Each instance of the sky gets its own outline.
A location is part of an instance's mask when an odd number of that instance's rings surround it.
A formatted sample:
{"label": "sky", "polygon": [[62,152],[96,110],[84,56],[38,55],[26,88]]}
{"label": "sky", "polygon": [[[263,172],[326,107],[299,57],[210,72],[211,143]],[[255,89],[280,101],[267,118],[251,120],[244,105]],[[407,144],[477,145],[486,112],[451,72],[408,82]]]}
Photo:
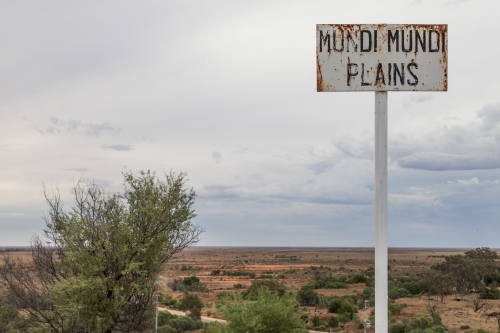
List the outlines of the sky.
{"label": "sky", "polygon": [[32,235],[41,233],[47,208],[41,189],[58,188],[68,210],[72,204],[70,189],[80,178],[98,183],[109,193],[123,192],[123,171],[153,170],[162,178],[165,172],[188,172],[189,183],[197,193],[194,222],[206,229],[198,246],[273,246],[370,247],[374,245],[374,92],[316,93],[316,24],[363,23],[424,24],[448,24],[448,92],[388,92],[389,144],[389,247],[500,247],[500,67],[497,60],[500,53],[500,2],[495,0],[293,1],[215,1],[0,1],[0,246],[28,245]]}

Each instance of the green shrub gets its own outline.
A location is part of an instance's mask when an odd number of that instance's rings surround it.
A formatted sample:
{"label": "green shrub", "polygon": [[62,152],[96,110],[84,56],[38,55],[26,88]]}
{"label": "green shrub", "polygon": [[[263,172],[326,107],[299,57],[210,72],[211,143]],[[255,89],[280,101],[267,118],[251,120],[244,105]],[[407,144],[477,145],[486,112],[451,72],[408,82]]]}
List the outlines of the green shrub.
{"label": "green shrub", "polygon": [[409,291],[403,288],[400,288],[394,287],[390,289],[389,288],[388,296],[390,299],[395,300],[400,298],[409,297],[412,295]]}
{"label": "green shrub", "polygon": [[297,299],[300,305],[307,306],[314,306],[318,304],[320,299],[320,297],[318,293],[314,290],[314,288],[309,285],[306,285],[301,287],[301,288],[297,294]]}
{"label": "green shrub", "polygon": [[[188,315],[194,320],[199,320],[201,317],[201,310],[203,307],[203,303],[199,297],[198,296],[198,295],[187,292],[186,291],[182,299],[180,300],[179,309],[184,311],[188,311]],[[171,326],[173,326],[172,323]]]}
{"label": "green shrub", "polygon": [[422,317],[415,317],[408,321],[403,321],[403,323],[394,323],[389,325],[388,332],[391,333],[447,333],[446,328],[441,325],[436,323],[436,320],[426,316]]}
{"label": "green shrub", "polygon": [[401,323],[396,323],[389,325],[388,329],[388,333],[405,333],[405,329],[406,325]]}
{"label": "green shrub", "polygon": [[321,320],[318,316],[313,316],[310,320],[310,322],[313,327],[317,327],[323,325],[322,321]]}
{"label": "green shrub", "polygon": [[251,332],[297,332],[298,328],[302,333],[304,326],[304,322],[298,317],[297,310],[297,304],[292,294],[286,294],[281,297],[265,288],[258,290],[257,299],[252,302],[245,301],[241,295],[235,294],[233,301],[222,301],[217,303],[217,307],[224,317],[228,321],[226,331],[207,331],[211,333],[220,332],[242,333]]}
{"label": "green shrub", "polygon": [[494,282],[500,283],[500,274],[495,272],[495,273],[488,274],[484,276],[484,282],[487,284],[485,285],[489,285]]}
{"label": "green shrub", "polygon": [[164,305],[167,306],[174,306],[177,302],[177,300],[175,299],[170,295],[159,294],[159,302]]}
{"label": "green shrub", "polygon": [[216,294],[218,300],[222,300],[227,298],[231,298],[231,294],[227,292],[219,292],[218,294],[217,292],[217,296]]}
{"label": "green shrub", "polygon": [[278,280],[272,279],[265,279],[263,280],[252,280],[249,288],[245,291],[242,294],[245,299],[256,299],[259,290],[265,288],[272,293],[277,295],[281,297],[285,295],[287,289],[286,288],[283,283],[279,282]]}
{"label": "green shrub", "polygon": [[400,313],[403,308],[407,307],[407,304],[403,303],[389,303],[388,306],[388,311],[390,316],[392,316]]}
{"label": "green shrub", "polygon": [[363,274],[359,273],[357,274],[353,274],[353,275],[349,277],[348,283],[352,284],[357,283],[366,283],[367,279],[367,277]]}
{"label": "green shrub", "polygon": [[328,326],[334,328],[339,326],[339,322],[340,322],[339,318],[336,316],[332,316],[329,318],[328,325]]}
{"label": "green shrub", "polygon": [[255,272],[243,271],[240,270],[236,271],[221,271],[221,274],[225,276],[247,276],[251,278],[255,278],[256,275]]}
{"label": "green shrub", "polygon": [[191,317],[174,315],[168,312],[160,311],[158,314],[158,332],[167,333],[180,333],[193,330],[198,329],[202,327],[201,321],[194,321]]}
{"label": "green shrub", "polygon": [[483,299],[500,299],[500,290],[498,290],[496,281],[493,281],[490,287],[485,287],[480,290],[480,298]]}
{"label": "green shrub", "polygon": [[348,321],[353,319],[353,315],[357,313],[357,309],[355,305],[351,303],[352,298],[346,297],[348,298],[332,297],[328,303],[328,311],[332,313],[336,313],[340,315]]}
{"label": "green shrub", "polygon": [[422,290],[421,289],[418,283],[417,283],[413,281],[408,281],[410,282],[406,282],[403,284],[403,288],[409,291],[412,295],[416,295],[420,294]]}
{"label": "green shrub", "polygon": [[3,303],[1,299],[0,300],[0,332],[3,333],[10,333],[19,332],[19,331],[13,329],[14,322],[18,317],[17,311],[4,304],[1,303]]}
{"label": "green shrub", "polygon": [[169,325],[165,325],[163,326],[159,326],[157,330],[158,333],[177,333],[177,330]]}
{"label": "green shrub", "polygon": [[174,281],[169,283],[168,286],[174,291],[184,291],[199,292],[203,292],[207,291],[207,290],[206,286],[201,283],[199,279],[199,278],[194,275],[190,277],[186,277],[181,280],[182,279],[174,279]]}

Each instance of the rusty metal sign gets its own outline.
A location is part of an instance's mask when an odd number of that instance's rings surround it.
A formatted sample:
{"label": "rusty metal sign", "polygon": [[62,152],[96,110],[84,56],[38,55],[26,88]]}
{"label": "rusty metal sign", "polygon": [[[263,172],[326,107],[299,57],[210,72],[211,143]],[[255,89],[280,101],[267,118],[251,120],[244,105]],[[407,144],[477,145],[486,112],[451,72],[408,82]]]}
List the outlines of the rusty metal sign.
{"label": "rusty metal sign", "polygon": [[317,80],[317,92],[346,91],[447,91],[448,82],[447,77],[448,63],[447,59],[448,47],[447,25],[393,24],[318,24],[316,28]]}

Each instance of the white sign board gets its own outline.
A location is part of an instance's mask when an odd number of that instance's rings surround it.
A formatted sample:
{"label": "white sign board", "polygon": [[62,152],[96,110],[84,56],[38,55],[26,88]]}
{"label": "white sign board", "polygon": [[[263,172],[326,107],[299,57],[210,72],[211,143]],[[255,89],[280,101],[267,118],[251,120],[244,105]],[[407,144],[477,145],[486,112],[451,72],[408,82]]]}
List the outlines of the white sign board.
{"label": "white sign board", "polygon": [[447,25],[389,24],[318,24],[316,28],[317,80],[317,92],[352,91],[447,91],[448,80],[447,75],[448,64],[447,60],[448,46]]}

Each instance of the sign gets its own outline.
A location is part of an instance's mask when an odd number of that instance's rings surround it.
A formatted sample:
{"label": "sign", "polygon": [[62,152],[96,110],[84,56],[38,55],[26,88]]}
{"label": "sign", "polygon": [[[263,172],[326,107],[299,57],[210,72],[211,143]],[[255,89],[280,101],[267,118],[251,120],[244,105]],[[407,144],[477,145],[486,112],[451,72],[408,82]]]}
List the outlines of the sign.
{"label": "sign", "polygon": [[447,75],[448,65],[447,57],[448,49],[447,25],[395,24],[317,24],[316,29],[316,44],[317,92],[352,91],[447,91],[448,79]]}

